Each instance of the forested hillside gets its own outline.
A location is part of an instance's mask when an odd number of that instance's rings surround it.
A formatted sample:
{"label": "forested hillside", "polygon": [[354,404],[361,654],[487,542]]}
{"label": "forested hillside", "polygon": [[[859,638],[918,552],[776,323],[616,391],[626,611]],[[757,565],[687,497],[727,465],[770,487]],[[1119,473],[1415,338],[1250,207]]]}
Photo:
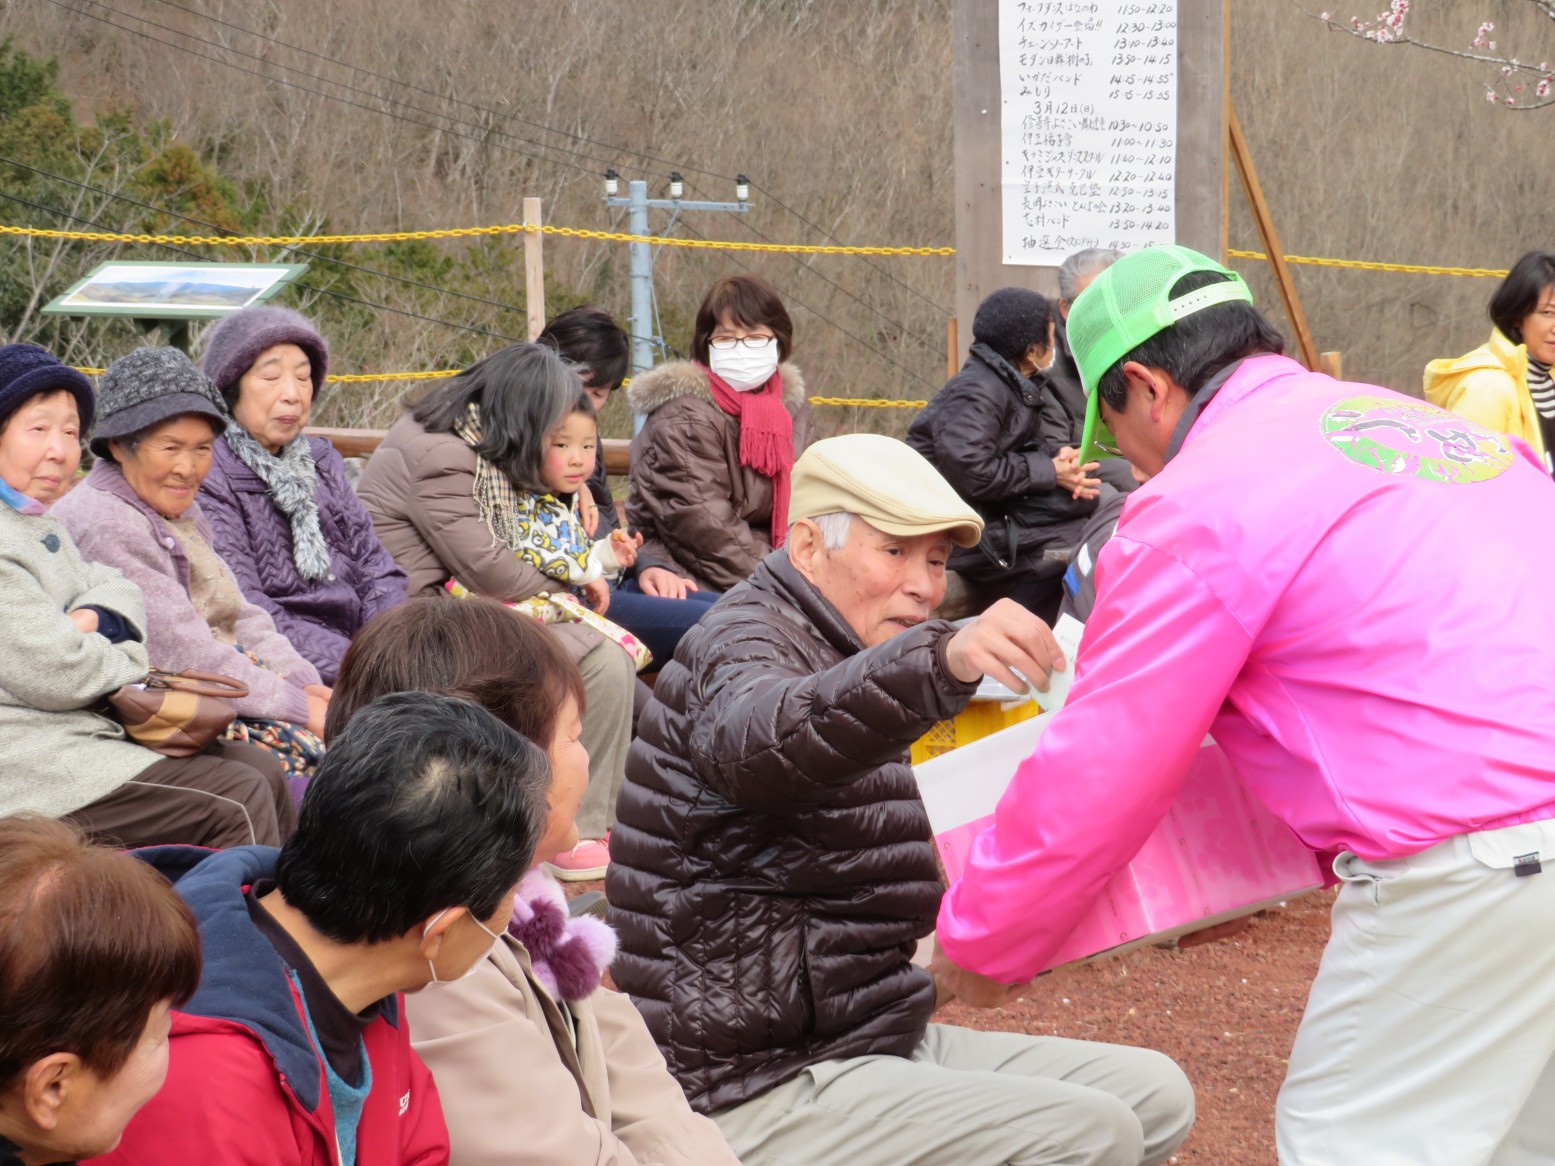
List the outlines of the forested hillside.
{"label": "forested hillside", "polygon": [[[268,0],[21,0],[0,9],[0,159],[0,223],[208,233],[208,226],[264,233],[381,230],[518,222],[525,195],[542,197],[548,223],[624,230],[622,215],[601,205],[603,170],[646,179],[661,197],[671,169],[684,172],[690,197],[731,199],[736,172],[753,178],[751,215],[687,214],[672,229],[691,238],[918,245],[953,243],[949,0],[743,0],[560,0],[543,3]],[[1485,102],[1477,74],[1414,51],[1380,48],[1334,33],[1285,0],[1232,0],[1233,93],[1287,252],[1501,268],[1525,248],[1555,241],[1547,162],[1555,113],[1509,113]],[[745,263],[769,276],[791,298],[799,359],[818,393],[923,398],[943,380],[953,261],[940,258],[793,257],[663,249],[655,268],[665,338],[684,349],[695,304],[712,277]],[[312,267],[292,301],[319,316],[337,349],[337,372],[452,368],[524,331],[521,241],[508,239],[309,248]],[[1320,347],[1345,351],[1347,372],[1413,390],[1425,359],[1480,342],[1491,281],[1297,268],[1297,278]],[[41,338],[78,363],[101,364],[136,342],[130,327],[40,321],[35,308],[102,257],[165,258],[168,252],[8,239],[0,243],[0,320],[9,338]],[[625,316],[627,250],[617,242],[547,239],[548,307],[593,300]],[[375,385],[337,392],[321,420],[381,424],[403,386]],[[830,410],[827,423],[854,429],[901,422],[900,415]],[[1258,245],[1233,186],[1232,246]],[[1243,262],[1265,304],[1278,306],[1258,265]]]}

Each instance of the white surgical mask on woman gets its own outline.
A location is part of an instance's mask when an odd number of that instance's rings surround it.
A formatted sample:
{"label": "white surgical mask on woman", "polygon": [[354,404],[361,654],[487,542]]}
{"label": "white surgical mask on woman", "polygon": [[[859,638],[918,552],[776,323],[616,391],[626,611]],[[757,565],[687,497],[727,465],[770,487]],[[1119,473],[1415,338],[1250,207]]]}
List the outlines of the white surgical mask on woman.
{"label": "white surgical mask on woman", "polygon": [[779,346],[776,338],[768,338],[766,343],[760,347],[753,347],[743,341],[728,349],[709,348],[709,368],[736,392],[747,392],[759,388],[769,380],[779,365]]}

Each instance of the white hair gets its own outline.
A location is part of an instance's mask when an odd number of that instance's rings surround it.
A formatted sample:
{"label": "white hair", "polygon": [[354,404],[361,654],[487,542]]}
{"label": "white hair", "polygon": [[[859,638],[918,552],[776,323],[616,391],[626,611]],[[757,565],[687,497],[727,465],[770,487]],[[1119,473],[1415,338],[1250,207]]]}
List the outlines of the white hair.
{"label": "white hair", "polygon": [[[817,527],[821,535],[823,549],[833,551],[840,550],[846,547],[853,522],[858,516],[849,512],[838,511],[811,517],[810,519]],[[794,529],[790,526],[790,539]]]}
{"label": "white hair", "polygon": [[1060,266],[1058,274],[1060,297],[1065,303],[1072,303],[1079,293],[1081,280],[1090,280],[1122,257],[1122,251],[1105,248],[1090,248],[1075,253],[1067,257]]}

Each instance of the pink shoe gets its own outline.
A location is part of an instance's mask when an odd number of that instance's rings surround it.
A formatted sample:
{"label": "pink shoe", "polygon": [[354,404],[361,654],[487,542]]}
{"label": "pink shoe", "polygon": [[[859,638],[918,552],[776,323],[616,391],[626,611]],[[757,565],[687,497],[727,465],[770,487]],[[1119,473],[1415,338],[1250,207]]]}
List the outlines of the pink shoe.
{"label": "pink shoe", "polygon": [[609,862],[609,852],[605,840],[590,839],[581,841],[570,850],[554,856],[543,863],[553,876],[564,882],[597,880],[604,878]]}

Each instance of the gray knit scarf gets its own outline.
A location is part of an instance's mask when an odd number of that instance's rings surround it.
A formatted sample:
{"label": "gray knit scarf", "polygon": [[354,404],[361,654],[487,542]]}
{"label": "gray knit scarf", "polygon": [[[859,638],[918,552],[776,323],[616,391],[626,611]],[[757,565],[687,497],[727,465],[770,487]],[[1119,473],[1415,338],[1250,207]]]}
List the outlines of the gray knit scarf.
{"label": "gray knit scarf", "polygon": [[283,448],[279,456],[273,455],[239,424],[229,424],[223,438],[237,457],[260,478],[267,488],[272,501],[290,523],[294,542],[294,561],[300,575],[312,583],[328,577],[332,567],[332,555],[322,533],[316,496],[317,468],[307,437],[301,434]]}

